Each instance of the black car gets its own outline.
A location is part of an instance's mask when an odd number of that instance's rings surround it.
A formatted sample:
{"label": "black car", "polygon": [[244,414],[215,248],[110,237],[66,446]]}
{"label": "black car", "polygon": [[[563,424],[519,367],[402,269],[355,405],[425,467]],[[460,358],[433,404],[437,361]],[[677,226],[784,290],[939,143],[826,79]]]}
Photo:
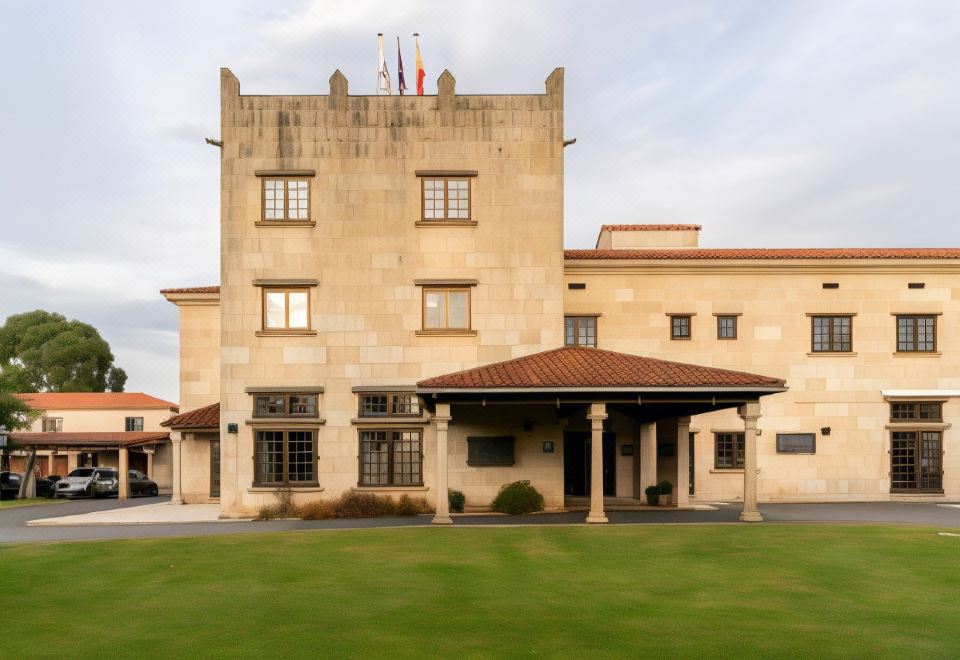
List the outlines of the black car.
{"label": "black car", "polygon": [[[14,472],[4,471],[0,473],[0,499],[4,500],[17,499],[22,481],[24,475]],[[36,480],[36,496],[51,498],[55,496],[56,490],[56,484],[48,479],[38,477]]]}

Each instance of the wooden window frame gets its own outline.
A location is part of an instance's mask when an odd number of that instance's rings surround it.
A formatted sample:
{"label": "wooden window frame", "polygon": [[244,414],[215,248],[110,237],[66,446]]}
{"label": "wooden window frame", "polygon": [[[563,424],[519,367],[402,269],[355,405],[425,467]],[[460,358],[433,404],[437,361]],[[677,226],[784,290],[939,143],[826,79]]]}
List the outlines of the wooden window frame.
{"label": "wooden window frame", "polygon": [[[943,423],[943,401],[890,401],[890,423],[909,423],[913,424],[936,423]],[[938,414],[937,418],[921,417],[921,406],[937,406]],[[895,406],[909,406],[910,416],[894,416]]]}
{"label": "wooden window frame", "polygon": [[[942,430],[919,427],[890,430],[890,493],[943,494],[943,481],[944,467],[943,463],[944,447]],[[899,465],[894,462],[898,460],[897,448],[894,444],[898,441],[911,442],[913,446],[907,449],[912,449],[914,486],[894,486],[895,468]],[[936,486],[924,485],[924,477],[922,470],[925,457],[929,463],[930,456],[924,456],[924,442],[930,438],[923,437],[928,434],[937,436],[938,447]],[[905,438],[897,438],[898,435],[903,436],[913,435],[912,441]],[[900,467],[907,463],[899,463]]]}
{"label": "wooden window frame", "polygon": [[[41,420],[41,432],[48,433],[57,433],[62,432],[63,422],[63,417],[42,417]],[[47,426],[48,422],[54,422],[54,430],[52,431],[47,430]]]}
{"label": "wooden window frame", "polygon": [[[936,353],[938,341],[937,314],[895,314],[895,344],[897,353]],[[932,347],[928,349],[923,349],[919,348],[920,343],[919,338],[919,321],[928,319],[932,321]],[[912,341],[914,348],[902,348],[900,340],[900,324],[902,320],[912,320]]]}
{"label": "wooden window frame", "polygon": [[[288,418],[297,419],[306,418],[308,419],[319,418],[320,414],[319,410],[320,406],[319,395],[317,392],[257,392],[252,394],[253,398],[253,404],[252,417],[256,419],[281,419]],[[263,397],[277,397],[283,399],[283,413],[279,414],[259,414],[259,399]],[[295,413],[291,412],[291,401],[292,397],[312,397],[314,400],[314,413]]]}
{"label": "wooden window frame", "polygon": [[[260,223],[267,225],[315,225],[312,216],[312,194],[309,176],[261,176],[261,210]],[[288,181],[303,181],[307,183],[307,217],[292,219],[286,216],[289,212],[289,190]],[[284,218],[266,218],[266,186],[268,181],[283,181],[283,210]]]}
{"label": "wooden window frame", "polygon": [[[418,396],[412,392],[398,392],[385,390],[377,392],[364,392],[358,393],[358,418],[375,419],[381,419],[386,417],[401,418],[417,418],[422,417],[423,406]],[[386,397],[386,411],[382,414],[377,414],[365,412],[364,399],[374,397]],[[411,404],[416,401],[417,412],[401,413],[394,412],[398,404],[398,399],[408,397],[411,399]]]}
{"label": "wooden window frame", "polygon": [[[726,314],[716,314],[717,324],[717,340],[738,340],[738,315]],[[722,322],[726,319],[731,319],[733,332],[732,336],[722,336]]]}
{"label": "wooden window frame", "polygon": [[[142,432],[144,429],[144,418],[141,416],[133,416],[129,417],[125,417],[125,431],[130,432]],[[131,428],[131,422],[136,420],[140,420],[139,429],[135,428]]]}
{"label": "wooden window frame", "polygon": [[[472,202],[472,176],[437,176],[439,175],[429,176],[419,176],[421,185],[421,212],[420,221],[427,224],[440,223],[448,223],[452,224],[463,223],[473,223]],[[448,218],[449,181],[467,181],[467,218]],[[439,218],[426,218],[426,201],[425,197],[426,187],[425,182],[443,180],[443,217]]]}
{"label": "wooden window frame", "polygon": [[[312,299],[311,288],[303,287],[263,286],[261,293],[261,305],[262,309],[261,320],[261,331],[266,333],[307,332],[312,332]],[[284,327],[267,327],[267,294],[278,292],[284,292]],[[291,293],[305,293],[307,297],[307,327],[290,327],[290,307],[289,298]]]}
{"label": "wooden window frame", "polygon": [[[580,315],[572,314],[564,316],[564,342],[565,346],[574,347],[583,347],[596,348],[598,345],[598,315]],[[580,322],[589,321],[593,323],[593,344],[580,344],[581,332]],[[567,325],[568,321],[573,321],[573,343],[567,343]],[[587,333],[588,338],[590,333]]]}
{"label": "wooden window frame", "polygon": [[[854,315],[850,314],[817,314],[810,316],[811,322],[810,328],[811,332],[811,339],[810,341],[811,353],[823,354],[824,353],[852,353],[854,342],[854,326],[853,321]],[[845,349],[841,343],[841,349],[834,349],[837,322],[842,319],[848,319],[849,323],[849,345]],[[829,319],[829,329],[827,343],[829,348],[825,349],[818,349],[816,341],[816,325],[818,319]]]}
{"label": "wooden window frame", "polygon": [[[515,436],[467,436],[467,451],[466,464],[471,467],[513,467],[516,463],[516,440]],[[512,455],[510,461],[492,461],[478,462],[475,460],[471,460],[471,448],[482,442],[488,443],[492,441],[498,442],[504,444],[509,444],[512,450]]]}
{"label": "wooden window frame", "polygon": [[[692,339],[692,324],[693,314],[670,314],[668,316],[670,320],[670,339],[677,341],[686,341]],[[680,319],[686,319],[687,335],[677,335],[675,322]]]}
{"label": "wooden window frame", "polygon": [[[736,431],[718,432],[714,432],[714,470],[741,470],[745,469],[745,432]],[[732,466],[723,466],[719,465],[719,447],[722,436],[732,436],[731,460]],[[741,438],[743,438],[744,449],[740,450]]]}
{"label": "wooden window frame", "polygon": [[[362,488],[415,488],[423,486],[424,443],[423,430],[418,428],[391,427],[389,428],[362,428],[358,430],[358,476],[357,487]],[[405,439],[394,434],[413,433],[418,435],[419,451],[419,482],[397,483],[394,443]],[[388,483],[384,484],[365,483],[365,467],[368,463],[364,459],[364,442],[370,442],[363,435],[372,433],[376,434],[381,433],[385,434],[384,441],[388,443],[387,456],[387,477]],[[371,440],[376,443],[381,440]]]}
{"label": "wooden window frame", "polygon": [[[318,486],[318,456],[319,428],[280,428],[258,428],[254,430],[253,455],[254,466],[253,487],[303,487]],[[282,471],[283,479],[279,481],[265,481],[259,480],[257,453],[258,437],[262,433],[282,433]],[[312,437],[312,463],[313,479],[308,481],[290,480],[289,475],[290,456],[289,447],[289,438],[291,433],[299,433],[302,432],[310,433]]]}
{"label": "wooden window frame", "polygon": [[[422,285],[421,306],[421,331],[427,333],[473,333],[472,318],[472,291],[470,286],[452,286]],[[445,323],[443,327],[427,327],[426,297],[428,293],[444,292],[446,297],[444,309]],[[467,296],[467,327],[449,327],[449,296],[450,292],[464,292]]]}

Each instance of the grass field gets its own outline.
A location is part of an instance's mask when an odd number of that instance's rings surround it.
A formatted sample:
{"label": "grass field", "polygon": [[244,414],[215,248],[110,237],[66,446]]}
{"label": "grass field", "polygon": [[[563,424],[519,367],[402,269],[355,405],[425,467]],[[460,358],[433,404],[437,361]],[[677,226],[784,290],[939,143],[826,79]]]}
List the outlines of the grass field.
{"label": "grass field", "polygon": [[65,499],[58,499],[37,497],[35,498],[28,498],[21,500],[14,499],[8,500],[0,500],[0,509],[4,509],[15,508],[25,506],[43,505],[50,504],[60,504],[69,501]]}
{"label": "grass field", "polygon": [[933,528],[779,525],[758,526],[537,527],[454,529],[423,528],[283,533],[192,538],[0,546],[0,577],[5,603],[0,619],[0,642],[5,657],[51,656],[63,653],[91,657],[267,657],[305,655],[320,657],[659,656],[672,657],[960,657],[960,538],[938,536]]}

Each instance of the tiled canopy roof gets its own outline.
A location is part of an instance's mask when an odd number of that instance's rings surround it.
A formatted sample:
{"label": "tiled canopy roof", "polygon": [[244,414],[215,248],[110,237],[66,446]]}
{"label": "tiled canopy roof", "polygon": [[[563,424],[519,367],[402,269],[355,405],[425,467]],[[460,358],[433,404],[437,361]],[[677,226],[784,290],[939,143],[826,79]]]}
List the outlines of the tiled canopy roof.
{"label": "tiled canopy roof", "polygon": [[689,231],[693,230],[700,231],[702,226],[694,224],[606,224],[601,226],[601,232],[606,231]]}
{"label": "tiled canopy roof", "polygon": [[76,433],[68,432],[48,433],[12,433],[11,437],[14,443],[21,446],[44,447],[113,447],[120,446],[129,447],[168,441],[170,435],[165,432],[82,432]]}
{"label": "tiled canopy roof", "polygon": [[161,423],[161,425],[177,430],[200,429],[208,429],[219,428],[220,420],[220,402],[216,403],[175,416]]}
{"label": "tiled canopy roof", "polygon": [[177,404],[142,393],[126,392],[43,392],[41,393],[23,393],[15,395],[33,408],[44,410],[95,409],[167,409],[178,411]]}
{"label": "tiled canopy roof", "polygon": [[180,294],[203,293],[219,293],[220,287],[218,286],[201,286],[199,287],[169,288],[160,290],[160,294]]}
{"label": "tiled canopy roof", "polygon": [[494,364],[432,378],[419,382],[416,387],[423,390],[448,389],[498,389],[527,388],[531,389],[584,388],[638,389],[649,388],[783,388],[784,380],[747,373],[673,362],[592,348],[564,347]]}
{"label": "tiled canopy roof", "polygon": [[960,248],[821,248],[799,249],[764,249],[742,248],[716,249],[686,248],[672,249],[603,249],[565,250],[564,255],[566,260],[707,260],[762,260],[841,259],[960,259]]}

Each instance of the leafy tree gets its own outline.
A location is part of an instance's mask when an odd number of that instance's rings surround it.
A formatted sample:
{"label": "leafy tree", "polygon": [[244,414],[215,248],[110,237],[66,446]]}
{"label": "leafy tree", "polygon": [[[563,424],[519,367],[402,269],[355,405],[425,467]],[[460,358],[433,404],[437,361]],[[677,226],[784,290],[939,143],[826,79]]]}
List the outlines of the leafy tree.
{"label": "leafy tree", "polygon": [[[8,432],[23,429],[28,429],[32,421],[40,415],[40,411],[34,410],[28,405],[8,391],[3,390],[0,383],[0,430]],[[0,468],[7,469],[9,454],[14,447],[8,440],[7,446],[3,448],[0,454]]]}
{"label": "leafy tree", "polygon": [[10,316],[0,330],[0,378],[6,390],[23,392],[56,391],[91,392],[122,391],[127,377],[125,372],[113,365],[114,357],[108,344],[91,325],[75,320],[68,320],[62,315],[41,310]]}

